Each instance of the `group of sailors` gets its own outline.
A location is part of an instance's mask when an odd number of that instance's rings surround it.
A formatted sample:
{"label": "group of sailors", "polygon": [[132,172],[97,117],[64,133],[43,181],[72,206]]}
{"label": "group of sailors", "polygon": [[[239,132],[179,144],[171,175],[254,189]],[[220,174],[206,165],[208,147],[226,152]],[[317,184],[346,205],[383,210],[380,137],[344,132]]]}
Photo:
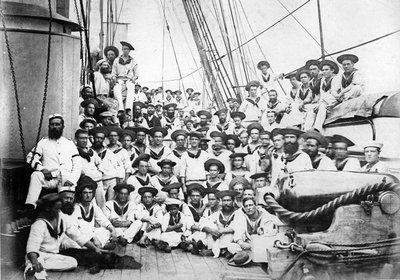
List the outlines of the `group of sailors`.
{"label": "group of sailors", "polygon": [[[213,113],[199,108],[199,94],[188,88],[185,96],[179,91],[165,91],[161,88],[150,90],[137,84],[138,66],[128,52],[134,49],[129,43],[122,42],[122,55],[118,57],[118,49],[111,47],[104,49],[106,58],[98,62],[99,71],[94,74],[104,80],[95,80],[96,98],[92,97],[92,87],[84,87],[81,93],[81,110],[74,141],[63,136],[64,117],[56,113],[49,117],[48,137],[40,140],[26,159],[33,169],[25,206],[27,210],[37,209],[38,217],[32,226],[27,247],[27,274],[46,270],[66,270],[75,268],[88,251],[101,256],[118,244],[122,246],[134,242],[143,247],[152,246],[167,253],[177,247],[194,254],[228,258],[233,265],[248,264],[252,236],[273,236],[282,223],[268,208],[263,197],[268,193],[279,199],[279,188],[291,172],[306,170],[328,170],[374,172],[387,172],[387,166],[379,160],[382,143],[370,142],[364,148],[366,164],[362,168],[359,160],[348,155],[348,148],[355,144],[343,135],[324,136],[320,133],[327,112],[339,103],[360,96],[364,89],[363,78],[353,66],[359,59],[353,55],[342,55],[338,59],[345,71],[342,76],[337,75],[339,68],[334,61],[308,61],[304,69],[289,77],[293,86],[288,97],[289,103],[279,100],[277,92],[269,85],[281,77],[271,75],[268,62],[263,61],[258,64],[261,74],[260,81],[250,81],[246,87],[249,96],[242,102],[236,98],[227,100],[228,109],[221,109]],[[99,272],[101,260],[91,263],[91,273]],[[40,197],[43,190],[53,192]],[[102,86],[113,84],[106,92]],[[106,66],[112,69],[111,74],[105,71]],[[106,75],[111,75],[110,82],[106,82]]]}

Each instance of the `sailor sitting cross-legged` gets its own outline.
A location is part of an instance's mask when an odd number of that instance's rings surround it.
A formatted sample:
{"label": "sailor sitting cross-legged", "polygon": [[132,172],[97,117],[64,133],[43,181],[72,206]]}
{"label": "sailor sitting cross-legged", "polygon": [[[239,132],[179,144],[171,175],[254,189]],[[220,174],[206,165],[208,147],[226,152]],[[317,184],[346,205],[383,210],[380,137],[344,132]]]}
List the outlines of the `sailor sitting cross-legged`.
{"label": "sailor sitting cross-legged", "polygon": [[[111,249],[114,243],[114,242],[107,243],[110,239],[115,240],[117,235],[114,227],[101,210],[93,201],[97,184],[89,176],[83,176],[78,182],[76,189],[76,202],[74,211],[78,221],[78,225],[82,233],[93,233],[93,243],[100,248],[104,248]],[[96,228],[95,224],[100,225]]]}
{"label": "sailor sitting cross-legged", "polygon": [[139,189],[139,194],[141,197],[141,202],[137,205],[138,217],[143,223],[141,228],[142,234],[141,238],[137,244],[142,247],[146,247],[153,240],[160,240],[161,232],[161,221],[163,217],[163,210],[159,204],[155,200],[158,190],[152,187],[143,187]]}
{"label": "sailor sitting cross-legged", "polygon": [[234,198],[238,193],[230,190],[225,191],[221,191],[216,194],[217,198],[222,200],[221,201],[222,206],[220,210],[212,214],[206,219],[204,219],[201,227],[201,231],[207,233],[207,240],[206,242],[208,250],[204,250],[199,254],[217,257],[221,255],[226,256],[228,244],[233,242],[234,229],[231,225],[235,217]]}
{"label": "sailor sitting cross-legged", "polygon": [[118,237],[118,243],[124,246],[132,242],[134,238],[139,231],[143,223],[138,219],[138,213],[136,209],[136,204],[132,201],[129,200],[130,193],[134,190],[134,186],[125,183],[121,183],[114,187],[114,189],[116,194],[115,199],[106,202],[106,208],[105,213],[106,217],[110,220],[115,229],[116,233]]}
{"label": "sailor sitting cross-legged", "polygon": [[63,219],[60,211],[62,206],[61,196],[57,193],[53,193],[44,196],[36,202],[38,213],[38,217],[32,225],[27,244],[27,254],[26,258],[25,279],[46,279],[46,270],[59,271],[66,271],[75,269],[77,266],[77,260],[72,257],[59,254],[61,242],[65,236],[68,236],[78,244],[86,247],[98,253],[103,252],[90,241],[91,235],[81,234],[76,226]]}

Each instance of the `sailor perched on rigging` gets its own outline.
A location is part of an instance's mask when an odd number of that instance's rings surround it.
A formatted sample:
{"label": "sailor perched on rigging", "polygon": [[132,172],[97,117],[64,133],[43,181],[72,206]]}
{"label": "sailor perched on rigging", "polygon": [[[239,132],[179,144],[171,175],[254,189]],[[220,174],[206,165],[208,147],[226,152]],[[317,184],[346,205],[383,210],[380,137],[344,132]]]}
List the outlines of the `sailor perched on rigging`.
{"label": "sailor perched on rigging", "polygon": [[127,90],[125,108],[128,109],[132,109],[132,105],[134,101],[138,101],[145,102],[147,98],[144,93],[135,94],[134,89],[135,84],[138,77],[138,65],[134,58],[129,55],[129,52],[135,48],[132,45],[126,42],[122,41],[121,42],[123,54],[117,59],[115,59],[112,68],[112,78],[116,83],[114,87],[114,94],[119,104],[119,110],[124,110],[123,100],[122,93],[122,88],[124,84]]}

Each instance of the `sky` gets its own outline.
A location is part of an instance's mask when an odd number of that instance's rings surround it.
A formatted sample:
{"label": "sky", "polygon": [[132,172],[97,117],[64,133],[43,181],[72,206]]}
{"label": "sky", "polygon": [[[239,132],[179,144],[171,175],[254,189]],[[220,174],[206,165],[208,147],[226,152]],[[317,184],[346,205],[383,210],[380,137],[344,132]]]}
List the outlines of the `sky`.
{"label": "sky", "polygon": [[[130,41],[136,49],[132,55],[137,59],[140,69],[139,83],[151,87],[161,86],[161,80],[179,79],[179,73],[170,41],[169,35],[165,30],[162,5],[165,5],[165,15],[169,23],[171,36],[173,40],[181,75],[185,76],[201,66],[200,59],[181,0],[117,0],[118,12],[123,3],[119,22],[130,24],[118,28],[115,43],[120,49],[119,40]],[[400,29],[400,18],[396,13],[400,8],[400,0],[320,0],[325,49],[329,53],[347,48]],[[245,45],[246,55],[246,62],[251,68],[249,80],[255,79],[254,64],[263,59],[267,59],[276,73],[287,73],[302,66],[308,59],[320,57],[318,14],[316,0],[312,0],[293,14],[314,39],[309,35],[293,17],[289,16],[267,31]],[[362,71],[367,81],[367,93],[400,90],[400,71],[398,66],[400,62],[400,32],[383,39],[350,51],[361,59],[355,66]],[[241,24],[238,30],[244,41],[252,37],[252,30],[256,35],[288,14],[284,6],[291,12],[307,0],[230,0],[237,6]],[[213,7],[220,0],[199,0],[219,51],[221,55],[226,53],[221,34]],[[183,79],[183,84],[178,81],[164,82],[164,88],[192,87],[199,91],[203,91],[205,82],[202,69]],[[98,8],[98,1],[92,1],[91,24],[91,47],[95,48],[99,43],[100,22]],[[234,48],[236,44],[233,30],[228,28],[230,41]],[[243,74],[239,75],[239,83],[243,85],[247,82]],[[227,0],[222,0],[225,12],[229,16]],[[283,85],[287,90],[291,87],[284,79]],[[232,54],[238,59],[238,51]],[[228,65],[228,60],[224,58],[225,65]],[[329,59],[337,59],[337,54]]]}

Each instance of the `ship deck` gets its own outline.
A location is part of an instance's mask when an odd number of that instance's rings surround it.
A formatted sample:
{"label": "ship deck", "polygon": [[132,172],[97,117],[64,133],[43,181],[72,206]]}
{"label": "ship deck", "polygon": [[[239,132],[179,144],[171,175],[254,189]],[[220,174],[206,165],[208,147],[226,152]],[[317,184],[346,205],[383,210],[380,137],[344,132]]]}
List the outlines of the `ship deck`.
{"label": "ship deck", "polygon": [[[122,280],[128,279],[153,280],[201,280],[217,280],[221,279],[232,280],[251,280],[266,279],[267,275],[259,264],[254,264],[244,267],[237,267],[229,266],[225,258],[219,258],[196,256],[190,253],[186,253],[179,249],[174,249],[171,254],[157,251],[152,246],[147,248],[141,248],[133,244],[129,244],[124,248],[117,248],[116,254],[124,254],[132,256],[143,265],[140,270],[114,269],[101,270],[98,274],[92,275],[88,273],[87,269],[79,267],[77,270],[69,272],[48,272],[48,280],[74,280],[105,279],[109,280],[113,279]],[[1,279],[15,280],[24,279],[22,270],[2,268]]]}

